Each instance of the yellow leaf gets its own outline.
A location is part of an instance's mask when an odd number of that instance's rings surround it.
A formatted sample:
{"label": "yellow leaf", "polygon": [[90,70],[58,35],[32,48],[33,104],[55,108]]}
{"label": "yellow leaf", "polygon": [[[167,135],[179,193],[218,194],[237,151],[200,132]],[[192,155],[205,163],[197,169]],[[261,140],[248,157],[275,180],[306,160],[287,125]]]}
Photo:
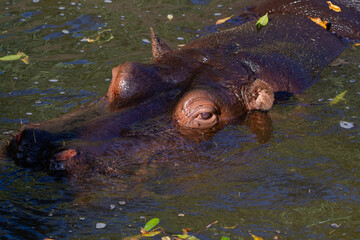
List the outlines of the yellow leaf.
{"label": "yellow leaf", "polygon": [[255,240],[264,240],[260,237],[256,236],[252,234],[250,234],[253,238]]}
{"label": "yellow leaf", "polygon": [[229,227],[222,227],[225,229],[233,229],[237,227],[238,225],[237,223],[236,225]]}
{"label": "yellow leaf", "polygon": [[[100,40],[101,35],[105,32],[109,32],[113,30],[110,29],[105,29],[107,30],[104,30],[98,33],[98,34],[95,39],[90,38],[86,38],[86,40],[90,43],[96,42]],[[110,32],[110,38],[106,40],[102,41],[104,42],[107,42],[114,38],[112,34]]]}
{"label": "yellow leaf", "polygon": [[25,57],[20,60],[26,64],[29,64],[29,60],[28,56]]}
{"label": "yellow leaf", "polygon": [[347,90],[345,90],[345,91],[335,97],[330,103],[330,105],[334,105],[336,104],[341,100],[345,100],[344,97],[347,92]]}
{"label": "yellow leaf", "polygon": [[138,240],[142,238],[142,237],[141,233],[140,235],[131,236],[123,238],[122,240]]}
{"label": "yellow leaf", "polygon": [[233,14],[232,16],[217,20],[216,25],[223,24],[224,23],[233,17]]}
{"label": "yellow leaf", "polygon": [[352,46],[356,47],[360,46],[360,43],[356,43]]}
{"label": "yellow leaf", "polygon": [[146,232],[142,234],[142,236],[147,237],[152,237],[161,233],[162,231],[163,230],[159,230],[157,231],[153,230],[153,231]]}
{"label": "yellow leaf", "polygon": [[341,8],[339,6],[332,4],[332,2],[331,1],[327,1],[327,2],[329,5],[329,9],[330,9],[336,12],[341,12]]}
{"label": "yellow leaf", "polygon": [[326,29],[327,29],[327,26],[326,26],[328,22],[327,21],[323,21],[319,18],[313,18],[309,17],[309,19],[313,20],[312,21]]}

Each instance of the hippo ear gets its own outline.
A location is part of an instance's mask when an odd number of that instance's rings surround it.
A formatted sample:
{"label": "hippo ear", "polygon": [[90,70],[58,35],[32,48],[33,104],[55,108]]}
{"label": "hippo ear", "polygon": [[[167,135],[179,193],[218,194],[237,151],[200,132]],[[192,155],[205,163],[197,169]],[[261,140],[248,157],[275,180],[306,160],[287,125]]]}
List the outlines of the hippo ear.
{"label": "hippo ear", "polygon": [[243,96],[246,107],[249,110],[258,110],[265,111],[269,110],[272,106],[274,102],[274,92],[271,86],[264,81],[259,79],[257,79],[257,80],[250,84],[246,86],[243,90]]}
{"label": "hippo ear", "polygon": [[161,56],[167,53],[171,52],[171,50],[164,41],[159,38],[154,32],[152,28],[150,28],[152,40],[152,50],[153,56],[155,60],[159,59]]}

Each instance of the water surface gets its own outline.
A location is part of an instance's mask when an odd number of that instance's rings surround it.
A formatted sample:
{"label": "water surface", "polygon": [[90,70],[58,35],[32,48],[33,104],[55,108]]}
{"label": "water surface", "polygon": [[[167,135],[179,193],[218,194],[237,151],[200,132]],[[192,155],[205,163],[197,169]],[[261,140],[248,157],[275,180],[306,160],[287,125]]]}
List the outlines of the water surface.
{"label": "water surface", "polygon": [[[140,167],[135,174],[126,174],[117,178],[98,176],[87,179],[62,178],[18,167],[11,160],[3,158],[0,162],[0,235],[9,239],[116,239],[139,234],[140,227],[153,217],[160,218],[162,227],[169,233],[181,233],[181,228],[191,228],[194,233],[217,219],[217,224],[197,235],[201,239],[220,239],[222,235],[236,239],[251,239],[250,232],[267,240],[277,236],[281,239],[359,239],[360,233],[360,175],[359,115],[360,77],[360,48],[349,48],[339,57],[349,62],[340,66],[326,68],[315,84],[302,94],[276,105],[269,113],[272,120],[273,133],[270,141],[261,144],[245,125],[229,125],[210,140],[201,143],[193,149],[148,155],[154,162],[167,160],[167,164],[150,164]],[[27,122],[43,121],[59,116],[103,95],[108,88],[112,68],[126,61],[151,62],[150,26],[173,48],[221,28],[214,25],[216,20],[236,14],[253,1],[169,1],[104,1],[100,0],[80,1],[11,0],[0,2],[0,56],[15,54],[20,50],[30,56],[30,65],[19,62],[0,62],[0,135],[3,140]],[[345,100],[330,106],[330,100],[346,90]],[[100,41],[92,43],[83,40],[90,38],[95,39],[100,32]],[[96,229],[96,223],[106,223],[106,228]],[[167,14],[173,14],[173,19],[169,22]]]}

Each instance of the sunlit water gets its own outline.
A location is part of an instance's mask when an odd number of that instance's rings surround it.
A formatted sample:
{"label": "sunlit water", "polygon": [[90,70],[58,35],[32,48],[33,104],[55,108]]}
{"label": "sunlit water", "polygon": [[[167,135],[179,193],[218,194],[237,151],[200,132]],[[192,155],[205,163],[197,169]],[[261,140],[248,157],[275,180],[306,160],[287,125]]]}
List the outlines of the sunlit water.
{"label": "sunlit water", "polygon": [[[251,239],[250,232],[267,240],[277,236],[281,239],[359,239],[360,233],[360,177],[359,173],[360,147],[359,141],[360,47],[347,49],[340,57],[349,63],[326,68],[317,82],[304,93],[274,106],[270,113],[272,120],[273,132],[271,140],[263,144],[258,143],[254,134],[245,125],[229,125],[210,139],[193,148],[184,148],[172,151],[140,154],[139,159],[150,159],[155,163],[137,167],[134,174],[128,174],[115,178],[100,175],[85,179],[62,178],[18,167],[9,158],[0,161],[0,236],[10,239],[118,239],[139,234],[146,221],[158,216],[162,228],[168,233],[181,233],[183,228],[191,228],[193,233],[218,220],[213,227],[196,235],[201,239],[220,239],[222,235],[236,239]],[[216,20],[236,14],[252,1],[100,1],[19,1],[0,2],[0,56],[16,54],[19,50],[30,56],[30,64],[26,65],[20,61],[0,62],[0,136],[5,139],[25,123],[50,119],[65,113],[104,94],[109,84],[112,66],[128,61],[149,62],[151,58],[149,27],[153,28],[173,48],[221,28],[214,25]],[[346,90],[345,100],[330,106],[330,100]],[[88,43],[85,38],[95,39],[100,31],[100,41]],[[107,227],[96,229],[96,223],[105,223]],[[170,22],[167,14],[174,14]]]}

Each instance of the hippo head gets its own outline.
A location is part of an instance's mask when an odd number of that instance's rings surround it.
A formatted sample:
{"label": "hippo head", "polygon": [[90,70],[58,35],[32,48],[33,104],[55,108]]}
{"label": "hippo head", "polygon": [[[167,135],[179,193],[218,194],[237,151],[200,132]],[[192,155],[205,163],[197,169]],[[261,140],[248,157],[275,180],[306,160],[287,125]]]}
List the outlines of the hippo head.
{"label": "hippo head", "polygon": [[[160,39],[152,32],[154,64],[144,64],[128,62],[114,68],[112,72],[112,80],[106,96],[76,111],[43,123],[25,126],[21,132],[13,139],[7,148],[7,152],[19,165],[27,167],[41,167],[52,170],[69,170],[74,171],[85,168],[91,170],[102,168],[104,172],[108,172],[124,160],[123,156],[136,149],[142,148],[147,149],[157,147],[164,147],[164,143],[154,138],[162,138],[161,133],[156,134],[157,129],[162,128],[171,133],[172,139],[182,139],[181,141],[173,140],[179,144],[186,144],[206,140],[228,123],[237,121],[247,124],[259,137],[261,142],[267,141],[269,137],[269,122],[269,118],[265,114],[258,111],[266,111],[270,109],[274,101],[274,94],[272,88],[264,81],[250,74],[248,69],[239,67],[224,70],[223,66],[213,66],[210,59],[206,64],[198,59],[203,59],[207,53],[196,49],[188,49],[173,51]],[[140,124],[145,124],[145,133],[141,133]],[[162,127],[154,126],[162,121]],[[149,132],[156,132],[153,136],[149,137]],[[149,143],[158,141],[162,144]],[[104,161],[111,157],[111,161]]]}

